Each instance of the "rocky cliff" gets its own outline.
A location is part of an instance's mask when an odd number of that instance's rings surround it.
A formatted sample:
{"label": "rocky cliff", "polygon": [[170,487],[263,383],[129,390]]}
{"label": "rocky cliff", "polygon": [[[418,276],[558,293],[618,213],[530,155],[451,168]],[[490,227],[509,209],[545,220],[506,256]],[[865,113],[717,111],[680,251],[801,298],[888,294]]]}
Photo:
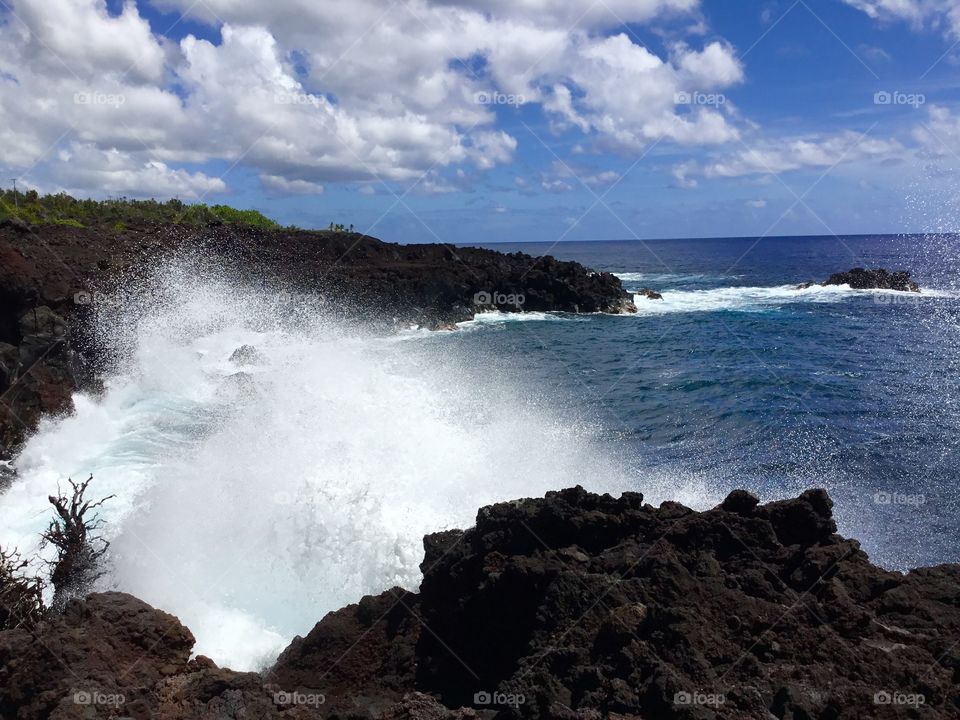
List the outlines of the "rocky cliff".
{"label": "rocky cliff", "polygon": [[72,391],[95,380],[86,369],[98,350],[86,343],[85,323],[93,300],[120,280],[171,258],[191,254],[253,289],[274,286],[291,293],[306,292],[327,298],[344,315],[373,323],[445,327],[488,309],[616,313],[634,310],[631,298],[612,274],[592,272],[577,263],[440,244],[400,246],[355,233],[259,229],[247,226],[217,224],[203,227],[168,225],[119,230],[89,229],[58,225],[30,226],[8,222],[0,226],[0,460],[8,456],[42,415],[69,410]]}
{"label": "rocky cliff", "polygon": [[425,537],[424,578],[418,593],[394,589],[329,614],[304,636],[294,640],[272,667],[260,674],[222,670],[204,657],[189,659],[193,636],[174,618],[127,595],[107,592],[74,602],[62,617],[48,620],[32,634],[21,630],[0,632],[0,717],[26,719],[124,716],[138,718],[514,718],[625,719],[716,718],[769,720],[960,717],[960,566],[950,565],[897,574],[873,566],[855,541],[837,535],[827,494],[812,490],[795,499],[762,505],[750,494],[738,490],[716,509],[699,513],[672,502],[653,508],[636,492],[615,498],[575,488],[480,509],[475,528]]}

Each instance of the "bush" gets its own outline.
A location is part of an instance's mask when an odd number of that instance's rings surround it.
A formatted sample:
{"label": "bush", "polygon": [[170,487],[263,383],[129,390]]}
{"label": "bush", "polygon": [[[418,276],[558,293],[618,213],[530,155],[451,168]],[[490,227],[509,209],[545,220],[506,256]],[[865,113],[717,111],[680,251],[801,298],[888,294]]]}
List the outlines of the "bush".
{"label": "bush", "polygon": [[23,628],[31,631],[41,620],[45,611],[43,603],[43,582],[40,578],[24,573],[29,563],[20,557],[16,550],[8,552],[0,548],[0,630]]}
{"label": "bush", "polygon": [[87,515],[113,496],[109,496],[94,503],[84,499],[84,494],[93,478],[92,474],[87,481],[78,484],[68,478],[72,491],[70,497],[64,496],[58,486],[58,495],[48,497],[56,512],[43,536],[43,542],[54,545],[57,551],[57,559],[51,562],[52,570],[51,580],[54,587],[52,610],[61,612],[69,599],[85,595],[103,574],[102,561],[110,543],[97,533],[103,523],[95,513],[91,518]]}
{"label": "bush", "polygon": [[177,199],[165,201],[119,198],[102,201],[76,199],[64,193],[41,196],[34,191],[17,192],[16,197],[12,190],[0,190],[0,219],[18,218],[32,224],[54,224],[75,227],[99,227],[121,231],[131,226],[150,224],[170,224],[205,225],[213,222],[249,226],[264,229],[277,229],[281,226],[257,210],[242,210],[223,205],[210,206],[200,203],[189,205]]}

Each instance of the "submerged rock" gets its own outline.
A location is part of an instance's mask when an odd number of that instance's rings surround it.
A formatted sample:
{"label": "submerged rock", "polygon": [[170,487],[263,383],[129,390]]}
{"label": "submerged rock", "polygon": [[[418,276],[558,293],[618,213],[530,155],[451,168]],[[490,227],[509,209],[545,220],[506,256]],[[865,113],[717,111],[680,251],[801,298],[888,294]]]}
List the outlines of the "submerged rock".
{"label": "submerged rock", "polygon": [[597,496],[578,487],[480,509],[475,528],[426,536],[421,592],[392,589],[327,615],[304,637],[296,639],[262,675],[221,669],[204,657],[187,662],[193,637],[175,619],[126,595],[111,592],[71,604],[63,618],[49,620],[34,637],[19,631],[0,632],[0,716],[20,719],[82,717],[89,707],[77,707],[72,695],[79,690],[123,695],[126,703],[115,714],[163,718],[500,718],[701,718],[754,719],[957,718],[960,705],[960,565],[945,565],[899,574],[873,566],[857,542],[837,535],[830,498],[822,489],[805,492],[799,498],[764,504],[746,491],[735,491],[715,509],[698,513],[673,502],[654,509],[637,493]]}

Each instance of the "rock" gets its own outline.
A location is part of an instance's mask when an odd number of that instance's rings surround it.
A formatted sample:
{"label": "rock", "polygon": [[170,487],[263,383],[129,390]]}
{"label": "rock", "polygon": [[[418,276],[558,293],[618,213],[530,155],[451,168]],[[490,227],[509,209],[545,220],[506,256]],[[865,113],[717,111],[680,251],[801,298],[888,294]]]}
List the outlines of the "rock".
{"label": "rock", "polygon": [[[18,346],[21,364],[39,363],[35,371],[46,379],[24,392],[19,406],[5,400],[12,410],[0,408],[0,457],[9,457],[44,414],[70,410],[73,389],[96,389],[100,380],[94,372],[77,373],[75,368],[98,368],[101,350],[88,324],[96,316],[90,303],[95,291],[110,295],[113,289],[134,278],[149,277],[157,258],[170,254],[199,252],[238,282],[246,282],[255,290],[304,300],[305,309],[332,308],[338,317],[391,327],[453,328],[457,322],[471,319],[477,310],[476,297],[483,294],[506,301],[492,305],[504,311],[539,311],[635,313],[634,301],[614,275],[590,271],[578,263],[521,254],[439,244],[397,245],[359,234],[290,230],[266,230],[217,222],[203,227],[183,225],[145,226],[132,231],[50,225],[30,227],[28,239],[10,222],[0,224],[0,342]],[[259,364],[263,359],[243,351],[234,362],[246,365]]]}
{"label": "rock", "polygon": [[29,233],[31,229],[30,224],[18,217],[8,217],[0,221],[0,229],[4,229],[9,228],[21,234]]}
{"label": "rock", "polygon": [[415,648],[421,630],[417,619],[418,597],[398,587],[376,596],[363,598],[360,602],[329,614],[304,637],[295,638],[264,677],[268,682],[287,692],[320,693],[325,697],[324,712],[351,712],[360,717],[374,717],[402,700],[405,694],[413,689],[415,668]]}
{"label": "rock", "polygon": [[[905,575],[875,568],[856,543],[835,534],[830,497],[822,490],[807,491],[798,498],[763,504],[746,491],[733,491],[717,509],[697,513],[676,503],[644,506],[641,494],[597,495],[578,487],[480,509],[475,528],[427,536],[420,593],[395,588],[326,615],[305,637],[297,637],[264,674],[231,672],[200,656],[188,661],[193,639],[177,620],[125,594],[107,593],[72,603],[63,617],[44,621],[36,638],[22,631],[0,631],[0,716],[30,720],[119,715],[166,720],[255,717],[264,720],[315,718],[462,720],[469,718],[664,718],[794,718],[956,718],[959,704],[960,564],[918,569]],[[119,708],[76,704],[77,691],[124,699]],[[922,708],[895,703],[885,699],[923,697]]]}
{"label": "rock", "polygon": [[229,361],[240,365],[251,366],[266,365],[268,361],[265,355],[252,345],[246,344],[237,348],[230,356]]}
{"label": "rock", "polygon": [[833,274],[822,285],[848,285],[854,289],[882,289],[909,292],[920,292],[919,286],[911,280],[910,273],[906,271],[890,272],[885,269],[870,270],[862,268],[855,268],[849,271]]}
{"label": "rock", "polygon": [[634,293],[635,295],[645,297],[652,300],[663,300],[663,296],[660,293],[648,288],[642,288]]}
{"label": "rock", "polygon": [[68,326],[66,321],[46,306],[41,306],[29,310],[22,314],[19,320],[20,333],[24,338],[29,337],[56,339],[61,339],[65,337],[68,331]]}
{"label": "rock", "polygon": [[6,390],[16,379],[20,366],[19,351],[16,346],[6,343],[0,343],[0,392]]}
{"label": "rock", "polygon": [[746,490],[739,489],[731,492],[720,506],[720,509],[730,512],[742,515],[750,515],[759,503],[759,498]]}
{"label": "rock", "polygon": [[70,601],[63,615],[44,622],[36,629],[36,636],[18,630],[0,632],[0,715],[22,720],[79,717],[92,705],[106,714],[111,710],[118,713],[139,702],[151,703],[150,689],[164,679],[184,671],[194,642],[192,634],[171,615],[154,609],[130,595],[112,592],[91,595],[83,601]]}
{"label": "rock", "polygon": [[[857,544],[836,536],[830,499],[824,491],[808,491],[799,498],[762,505],[746,491],[735,491],[716,509],[698,514],[671,502],[657,509],[573,489],[526,501],[496,505],[479,513],[477,525],[425,565],[419,612],[430,632],[421,633],[417,648],[417,689],[437,694],[448,708],[466,705],[477,690],[510,692],[526,698],[518,713],[525,717],[558,716],[548,708],[566,707],[564,717],[605,717],[614,712],[625,716],[667,718],[722,717],[897,717],[895,708],[874,705],[874,695],[893,684],[901,693],[924,692],[929,717],[953,718],[960,695],[947,643],[937,637],[960,632],[960,583],[945,579],[960,577],[957,565],[946,575],[923,576],[924,599],[906,600],[912,580],[872,566]],[[898,629],[903,615],[928,627],[950,628],[926,636],[898,634],[894,641],[907,649],[865,651],[888,633],[872,620],[889,622],[896,606]],[[571,561],[571,544],[590,557],[585,563]],[[722,706],[684,704],[687,697],[722,702]]]}

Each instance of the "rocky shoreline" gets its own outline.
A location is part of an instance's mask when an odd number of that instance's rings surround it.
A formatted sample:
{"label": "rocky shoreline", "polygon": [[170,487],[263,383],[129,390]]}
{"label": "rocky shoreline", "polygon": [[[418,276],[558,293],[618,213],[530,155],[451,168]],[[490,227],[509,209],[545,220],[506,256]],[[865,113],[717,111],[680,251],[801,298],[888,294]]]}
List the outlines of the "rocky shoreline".
{"label": "rocky shoreline", "polygon": [[673,501],[654,509],[638,493],[596,496],[578,487],[480,509],[474,528],[426,536],[420,592],[394,588],[327,615],[303,637],[297,637],[270,668],[261,673],[232,672],[201,656],[190,659],[194,637],[176,618],[123,593],[102,593],[71,602],[64,615],[44,621],[35,631],[0,631],[0,716],[18,720],[106,717],[159,718],[396,718],[423,719],[492,718],[625,719],[718,718],[722,719],[960,718],[960,565],[947,565],[898,574],[873,566],[856,541],[837,535],[828,495],[813,489],[794,499],[761,505],[753,495],[737,490],[713,511],[695,512]]}
{"label": "rocky shoreline", "polygon": [[0,231],[0,460],[9,458],[41,416],[69,411],[74,390],[96,386],[95,374],[88,370],[98,352],[88,341],[87,320],[97,300],[127,278],[176,257],[203,257],[213,268],[251,287],[322,296],[337,312],[349,318],[386,326],[447,328],[484,310],[622,313],[636,311],[631,297],[612,274],[594,272],[575,262],[435,244],[398,246],[356,233],[294,230],[268,230],[240,225],[214,224],[202,227],[182,225],[146,226],[116,230],[53,225],[32,226],[6,221]]}

